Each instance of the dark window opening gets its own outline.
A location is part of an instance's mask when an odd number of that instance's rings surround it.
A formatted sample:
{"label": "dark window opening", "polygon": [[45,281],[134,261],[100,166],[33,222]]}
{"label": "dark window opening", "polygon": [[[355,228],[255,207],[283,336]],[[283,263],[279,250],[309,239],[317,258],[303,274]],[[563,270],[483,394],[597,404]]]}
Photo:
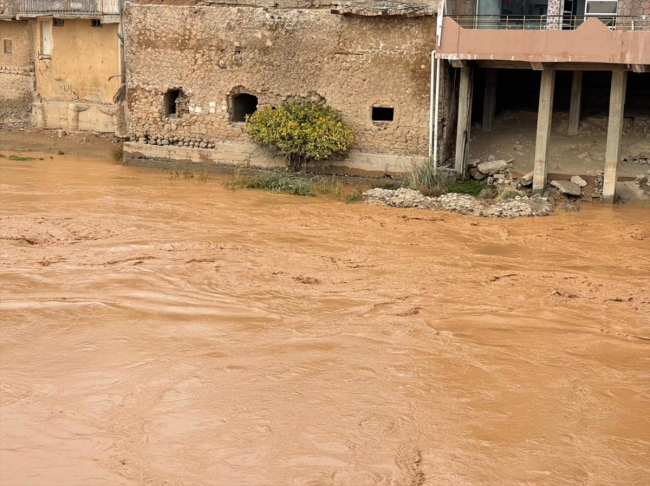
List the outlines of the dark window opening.
{"label": "dark window opening", "polygon": [[99,28],[103,27],[103,25],[100,19],[91,19],[91,27],[95,28]]}
{"label": "dark window opening", "polygon": [[188,107],[188,100],[182,90],[178,89],[172,89],[167,92],[164,96],[164,108],[166,117],[176,117],[187,111]]}
{"label": "dark window opening", "polygon": [[63,27],[64,25],[64,19],[60,19],[54,18],[53,21],[53,26],[56,27]]}
{"label": "dark window opening", "polygon": [[244,93],[233,96],[233,107],[231,121],[236,122],[245,122],[247,116],[257,112],[258,99],[256,96]]}
{"label": "dark window opening", "polygon": [[372,107],[372,120],[376,122],[392,122],[394,118],[394,108],[384,107]]}
{"label": "dark window opening", "polygon": [[4,54],[11,55],[12,53],[12,40],[6,39],[4,41]]}

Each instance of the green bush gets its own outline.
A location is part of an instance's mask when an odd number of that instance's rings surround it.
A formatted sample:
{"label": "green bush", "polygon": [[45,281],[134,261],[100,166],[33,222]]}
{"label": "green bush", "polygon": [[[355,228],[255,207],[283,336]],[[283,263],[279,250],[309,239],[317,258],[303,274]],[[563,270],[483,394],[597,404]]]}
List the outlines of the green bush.
{"label": "green bush", "polygon": [[260,109],[246,118],[246,131],[253,141],[268,148],[274,152],[286,158],[290,169],[297,172],[306,164],[313,161],[324,161],[335,155],[344,154],[354,140],[351,128],[343,122],[338,111],[326,105],[310,102],[300,103],[292,102],[283,104],[275,109],[267,106]]}

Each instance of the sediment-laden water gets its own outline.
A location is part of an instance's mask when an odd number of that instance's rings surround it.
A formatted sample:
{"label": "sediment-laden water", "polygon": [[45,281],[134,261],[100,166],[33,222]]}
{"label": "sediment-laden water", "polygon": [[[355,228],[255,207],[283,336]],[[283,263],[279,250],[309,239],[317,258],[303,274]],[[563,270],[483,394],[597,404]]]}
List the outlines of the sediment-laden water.
{"label": "sediment-laden water", "polygon": [[391,208],[240,190],[232,193],[215,181],[172,179],[163,172],[138,170],[100,161],[47,156],[35,161],[0,160],[0,484],[27,485],[411,486],[416,485],[642,485],[650,478],[650,213],[644,208],[586,206],[578,213],[512,220],[488,220],[442,212]]}

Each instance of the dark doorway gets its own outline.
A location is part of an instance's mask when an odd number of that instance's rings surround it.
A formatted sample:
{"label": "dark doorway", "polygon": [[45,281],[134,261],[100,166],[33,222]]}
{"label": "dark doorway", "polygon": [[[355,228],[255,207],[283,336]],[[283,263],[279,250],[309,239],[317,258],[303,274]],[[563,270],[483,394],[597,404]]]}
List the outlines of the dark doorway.
{"label": "dark doorway", "polygon": [[257,111],[258,99],[256,96],[244,93],[233,96],[233,107],[231,121],[236,122],[245,122],[248,115],[251,115]]}

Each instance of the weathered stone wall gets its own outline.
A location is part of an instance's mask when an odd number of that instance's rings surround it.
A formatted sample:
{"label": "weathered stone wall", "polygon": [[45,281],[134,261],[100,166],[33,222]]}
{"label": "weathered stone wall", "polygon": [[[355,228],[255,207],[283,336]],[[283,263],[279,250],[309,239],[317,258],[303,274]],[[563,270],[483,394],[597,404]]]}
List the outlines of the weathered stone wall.
{"label": "weathered stone wall", "polygon": [[618,15],[625,16],[629,16],[650,15],[650,0],[618,0]]}
{"label": "weathered stone wall", "polygon": [[31,43],[32,29],[32,22],[11,20],[11,21],[0,21],[0,117],[5,121],[24,121],[29,118],[34,82],[34,74]]}
{"label": "weathered stone wall", "polygon": [[[243,123],[231,122],[232,94],[243,92],[258,96],[259,106],[280,104],[285,101],[297,99],[323,100],[342,112],[344,118],[354,129],[356,140],[353,148],[357,151],[402,156],[426,156],[428,151],[430,53],[435,47],[435,16],[408,18],[335,15],[324,9],[290,10],[243,7],[199,7],[126,4],[125,18],[129,127],[130,134],[137,139],[145,136],[202,140],[207,144],[222,142],[247,142]],[[188,110],[169,117],[165,116],[164,95],[170,89],[181,89],[188,98]],[[372,122],[372,106],[394,107],[394,120],[390,122]]]}

